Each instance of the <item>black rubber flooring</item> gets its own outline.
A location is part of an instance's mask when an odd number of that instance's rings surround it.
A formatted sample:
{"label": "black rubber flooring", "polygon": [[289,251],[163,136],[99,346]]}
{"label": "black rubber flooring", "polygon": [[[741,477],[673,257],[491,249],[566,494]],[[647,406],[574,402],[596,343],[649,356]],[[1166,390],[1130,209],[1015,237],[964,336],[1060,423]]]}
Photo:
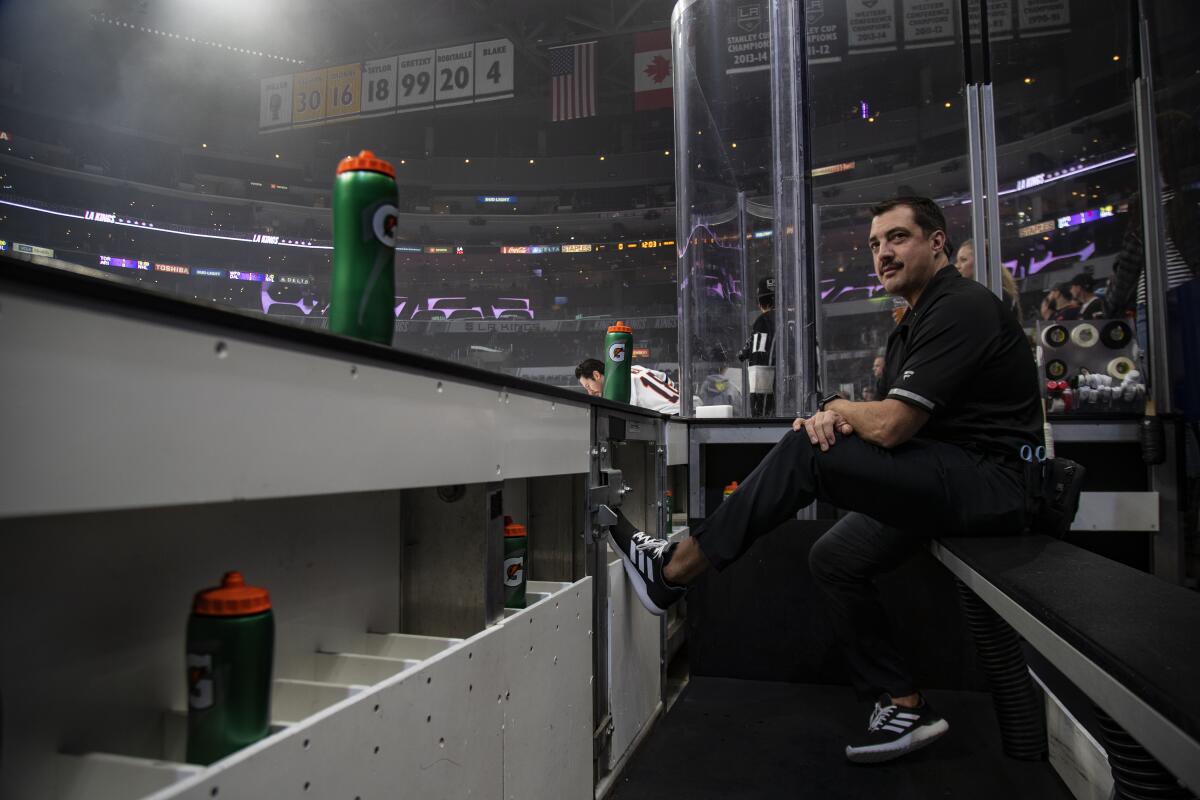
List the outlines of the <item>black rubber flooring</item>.
{"label": "black rubber flooring", "polygon": [[844,759],[845,736],[865,728],[871,709],[856,699],[851,688],[694,677],[672,709],[650,734],[626,768],[609,798],[615,800],[685,798],[689,800],[778,798],[922,800],[934,798],[1052,800],[1071,800],[1071,794],[1047,762],[1022,762],[1004,757],[989,694],[928,690],[924,694],[952,726],[943,738],[919,752],[886,764],[854,765]]}

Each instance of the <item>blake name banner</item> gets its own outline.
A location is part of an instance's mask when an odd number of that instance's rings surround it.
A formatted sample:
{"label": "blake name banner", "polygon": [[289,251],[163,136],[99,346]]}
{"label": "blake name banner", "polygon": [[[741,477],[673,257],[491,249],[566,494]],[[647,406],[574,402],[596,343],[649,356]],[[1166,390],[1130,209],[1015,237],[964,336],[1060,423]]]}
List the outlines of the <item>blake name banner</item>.
{"label": "blake name banner", "polygon": [[260,132],[350,120],[366,116],[400,113],[510,98],[514,96],[513,45],[509,39],[496,39],[450,47],[413,52],[286,75],[263,78],[260,82]]}

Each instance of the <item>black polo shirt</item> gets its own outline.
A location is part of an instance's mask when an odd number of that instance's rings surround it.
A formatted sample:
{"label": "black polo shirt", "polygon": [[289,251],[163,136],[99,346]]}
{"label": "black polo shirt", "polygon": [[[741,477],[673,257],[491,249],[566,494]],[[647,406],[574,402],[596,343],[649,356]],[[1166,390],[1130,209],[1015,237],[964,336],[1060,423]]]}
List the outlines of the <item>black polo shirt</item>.
{"label": "black polo shirt", "polygon": [[914,307],[910,309],[889,336],[884,374],[885,395],[931,413],[931,418],[916,436],[959,445],[1011,463],[1020,458],[1021,446],[1042,444],[1042,413],[1037,371],[1028,340],[1016,319],[997,297],[976,281],[963,278],[952,264],[938,271]]}

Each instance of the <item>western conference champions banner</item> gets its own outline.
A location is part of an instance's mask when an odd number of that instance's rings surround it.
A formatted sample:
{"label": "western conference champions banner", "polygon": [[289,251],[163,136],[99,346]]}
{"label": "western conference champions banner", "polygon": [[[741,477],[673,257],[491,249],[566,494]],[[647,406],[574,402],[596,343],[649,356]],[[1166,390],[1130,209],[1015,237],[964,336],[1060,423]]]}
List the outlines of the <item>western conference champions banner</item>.
{"label": "western conference champions banner", "polygon": [[[809,64],[838,63],[847,56],[952,45],[957,41],[960,0],[805,0],[806,44]],[[1029,38],[1069,33],[1071,0],[988,0],[989,37],[993,40],[1011,39],[1016,35]],[[979,0],[968,0],[968,27],[973,41],[979,41],[981,26]],[[743,6],[759,4],[743,2]]]}
{"label": "western conference champions banner", "polygon": [[365,116],[399,113],[511,98],[514,93],[513,44],[506,38],[410,53],[296,73],[265,78],[260,81],[260,132],[347,120]]}

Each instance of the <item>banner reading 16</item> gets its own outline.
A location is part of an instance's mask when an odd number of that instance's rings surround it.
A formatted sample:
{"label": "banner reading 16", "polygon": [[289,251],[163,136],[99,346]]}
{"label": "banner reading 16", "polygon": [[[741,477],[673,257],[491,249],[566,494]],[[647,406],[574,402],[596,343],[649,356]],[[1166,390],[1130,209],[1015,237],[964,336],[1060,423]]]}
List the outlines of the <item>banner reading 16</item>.
{"label": "banner reading 16", "polygon": [[327,70],[327,99],[326,106],[327,116],[332,117],[358,113],[360,109],[360,86],[361,64],[353,63],[336,67],[332,67]]}

